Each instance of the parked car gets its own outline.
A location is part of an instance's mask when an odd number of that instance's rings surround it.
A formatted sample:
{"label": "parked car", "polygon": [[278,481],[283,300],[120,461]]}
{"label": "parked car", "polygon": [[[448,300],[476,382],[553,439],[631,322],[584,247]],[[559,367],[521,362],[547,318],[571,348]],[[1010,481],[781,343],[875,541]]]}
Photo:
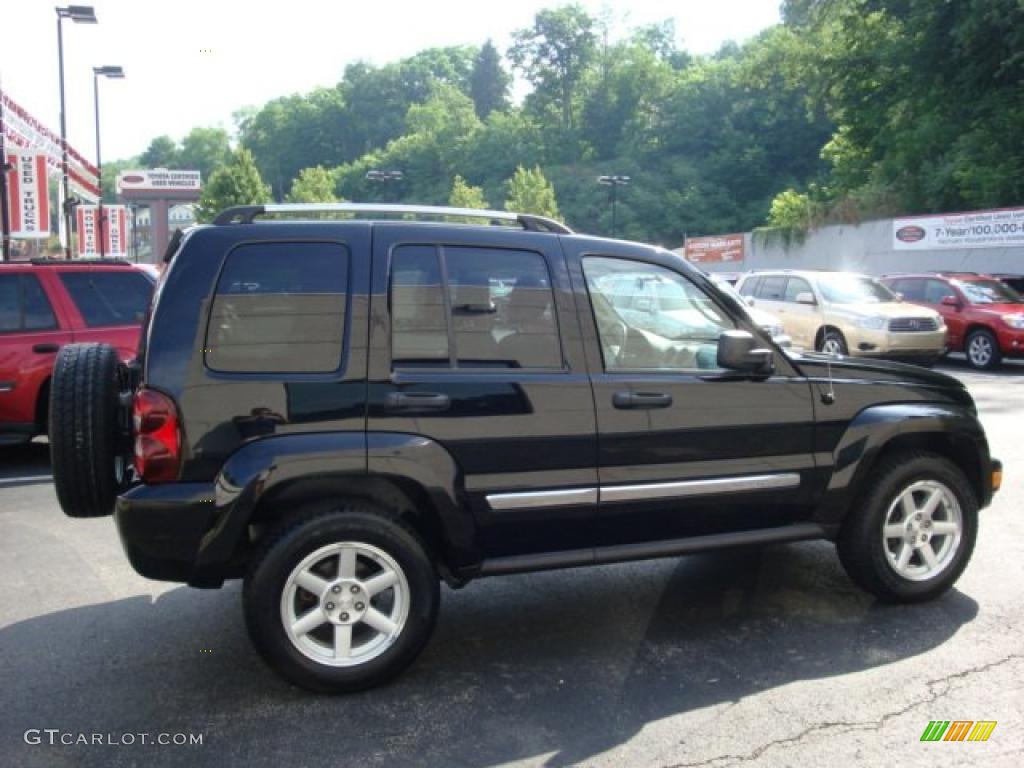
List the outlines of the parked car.
{"label": "parked car", "polygon": [[[162,278],[137,361],[124,366],[107,344],[73,344],[61,351],[51,394],[51,449],[57,497],[69,517],[113,516],[128,558],[142,576],[210,588],[240,577],[249,637],[265,659],[288,680],[316,691],[347,692],[378,684],[410,664],[427,644],[438,617],[441,579],[455,589],[484,576],[644,559],[773,542],[831,539],[852,579],[884,601],[919,602],[946,592],[969,563],[979,515],[1001,483],[1001,464],[992,457],[971,396],[958,379],[911,366],[781,351],[704,275],[665,249],[577,235],[553,220],[507,212],[343,204],[249,206],[230,210],[183,236]],[[634,303],[638,283],[673,301],[673,337],[660,335]],[[415,221],[445,215],[474,216],[500,226]],[[323,219],[327,210],[371,219]],[[256,220],[280,212],[294,220]],[[135,472],[117,472],[131,458]]]}
{"label": "parked car", "polygon": [[950,350],[965,353],[968,363],[975,368],[984,370],[998,367],[1004,357],[1024,357],[1024,298],[1009,285],[991,276],[974,273],[924,273],[887,276],[884,281],[891,289],[898,292],[908,301],[931,308],[941,314],[948,329]]}
{"label": "parked car", "polygon": [[135,356],[141,323],[153,292],[153,281],[128,263],[117,261],[60,261],[44,260],[0,263],[0,444],[20,443],[46,432],[48,397],[52,367],[57,353],[63,345],[74,342],[102,342],[112,346],[121,360],[128,360]]}
{"label": "parked car", "polygon": [[786,332],[792,337],[794,346],[840,355],[889,358],[931,365],[946,352],[946,329],[939,314],[930,309],[905,303],[877,280],[865,275],[844,272],[800,271],[784,270],[752,273],[744,276],[738,285],[740,294],[751,299],[754,306],[768,310],[779,317]]}
{"label": "parked car", "polygon": [[772,337],[774,342],[783,348],[790,348],[792,344],[792,339],[786,332],[777,316],[763,309],[751,305],[749,297],[744,297],[734,288],[734,282],[721,277],[716,273],[711,273],[709,276],[718,288],[740,304],[755,323]]}

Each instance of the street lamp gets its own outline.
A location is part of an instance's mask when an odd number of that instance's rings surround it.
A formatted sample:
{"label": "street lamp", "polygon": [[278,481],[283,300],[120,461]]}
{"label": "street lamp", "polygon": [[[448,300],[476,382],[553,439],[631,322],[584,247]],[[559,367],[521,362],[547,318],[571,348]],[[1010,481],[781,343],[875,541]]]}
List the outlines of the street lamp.
{"label": "street lamp", "polygon": [[100,189],[97,212],[98,216],[99,248],[100,259],[105,256],[105,236],[104,223],[101,152],[100,135],[100,120],[98,88],[98,81],[101,76],[113,79],[123,79],[125,75],[122,67],[109,65],[93,68],[94,76],[94,93],[95,117],[97,173]]}
{"label": "street lamp", "polygon": [[621,175],[601,175],[597,180],[599,184],[610,186],[611,190],[612,226],[612,237],[616,237],[616,220],[617,198],[617,190],[619,186],[625,186],[631,183],[631,179],[629,176]]}
{"label": "street lamp", "polygon": [[64,70],[62,31],[62,22],[66,17],[77,23],[85,23],[92,24],[97,23],[94,8],[90,6],[79,6],[55,7],[57,16],[59,70],[60,98],[60,124],[61,134],[63,197],[62,204],[66,237],[65,255],[66,259],[71,259],[71,199],[69,187],[68,154],[66,130]]}
{"label": "street lamp", "polygon": [[403,180],[404,176],[403,171],[394,169],[388,170],[371,169],[366,172],[365,177],[366,180],[386,184],[392,182],[399,182]]}

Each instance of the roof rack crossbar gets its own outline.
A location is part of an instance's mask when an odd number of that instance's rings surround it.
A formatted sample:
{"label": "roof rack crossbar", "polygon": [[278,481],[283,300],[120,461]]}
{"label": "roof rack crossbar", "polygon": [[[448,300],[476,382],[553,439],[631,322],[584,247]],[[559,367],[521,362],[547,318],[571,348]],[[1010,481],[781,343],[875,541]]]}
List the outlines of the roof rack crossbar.
{"label": "roof rack crossbar", "polygon": [[572,234],[572,230],[555,220],[540,216],[503,211],[439,206],[427,206],[392,204],[358,203],[302,203],[298,204],[269,204],[232,207],[221,212],[213,221],[214,226],[238,223],[250,224],[259,216],[278,213],[287,214],[336,213],[410,215],[437,217],[459,217],[487,219],[492,222],[516,222],[526,231]]}

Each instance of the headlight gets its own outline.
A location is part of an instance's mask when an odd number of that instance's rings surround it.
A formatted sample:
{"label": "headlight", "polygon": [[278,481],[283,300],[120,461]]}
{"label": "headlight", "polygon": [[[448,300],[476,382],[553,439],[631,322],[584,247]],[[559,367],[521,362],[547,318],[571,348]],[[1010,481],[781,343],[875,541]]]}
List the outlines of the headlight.
{"label": "headlight", "polygon": [[856,324],[862,328],[872,330],[881,330],[886,328],[888,323],[888,318],[881,316],[864,316],[856,319]]}
{"label": "headlight", "polygon": [[1024,329],[1024,314],[1010,314],[1002,316],[1003,321],[1009,326],[1016,329]]}

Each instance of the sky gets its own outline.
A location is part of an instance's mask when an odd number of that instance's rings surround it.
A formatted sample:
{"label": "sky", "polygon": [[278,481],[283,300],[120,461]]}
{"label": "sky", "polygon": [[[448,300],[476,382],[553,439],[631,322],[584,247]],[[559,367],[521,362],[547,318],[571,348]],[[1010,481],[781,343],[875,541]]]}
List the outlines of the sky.
{"label": "sky", "polygon": [[[290,0],[285,3],[229,0],[96,0],[96,26],[63,21],[68,142],[91,161],[96,155],[92,67],[122,65],[127,77],[122,80],[99,80],[102,157],[111,160],[139,155],[154,137],[165,133],[179,141],[193,126],[220,126],[233,133],[232,113],[244,106],[260,106],[272,98],[337,83],[346,65],[359,59],[380,65],[406,57],[424,48],[481,43],[490,38],[504,52],[514,30],[529,26],[537,10],[563,4],[558,0],[405,0]],[[0,88],[50,128],[59,133],[59,91],[55,4],[44,0],[5,0],[0,38]],[[712,53],[728,40],[743,41],[779,21],[779,0],[580,0],[593,15],[610,13],[614,32],[673,18],[682,47],[694,53]]]}

